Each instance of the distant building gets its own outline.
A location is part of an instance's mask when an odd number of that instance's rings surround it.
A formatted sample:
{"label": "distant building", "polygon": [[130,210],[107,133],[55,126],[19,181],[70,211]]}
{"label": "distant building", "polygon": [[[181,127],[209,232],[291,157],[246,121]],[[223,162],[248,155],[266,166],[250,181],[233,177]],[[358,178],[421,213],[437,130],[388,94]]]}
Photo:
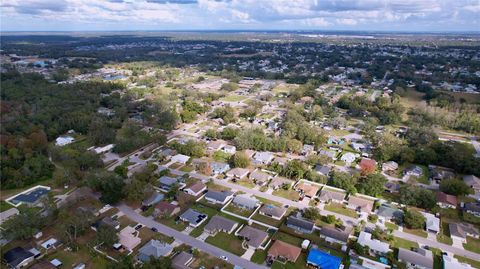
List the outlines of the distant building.
{"label": "distant building", "polygon": [[75,138],[74,138],[70,136],[61,136],[57,138],[56,137],[55,144],[57,146],[64,146],[72,143],[75,142]]}
{"label": "distant building", "polygon": [[173,246],[169,244],[156,240],[152,239],[147,243],[139,249],[138,259],[143,262],[148,262],[150,259],[152,257],[156,258],[165,257],[171,254],[173,250]]}

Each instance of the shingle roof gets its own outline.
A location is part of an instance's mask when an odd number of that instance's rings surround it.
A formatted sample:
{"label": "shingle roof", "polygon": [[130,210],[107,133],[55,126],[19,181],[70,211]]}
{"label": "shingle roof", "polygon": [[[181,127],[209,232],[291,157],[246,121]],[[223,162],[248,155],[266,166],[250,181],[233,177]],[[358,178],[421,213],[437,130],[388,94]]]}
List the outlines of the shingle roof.
{"label": "shingle roof", "polygon": [[315,196],[319,189],[319,187],[315,185],[307,184],[306,184],[302,182],[296,186],[296,189],[299,190],[303,191],[303,192],[306,196],[310,196],[311,197]]}
{"label": "shingle roof", "polygon": [[252,247],[257,248],[261,246],[261,245],[265,240],[268,236],[268,233],[265,232],[257,229],[250,226],[244,226],[240,232],[239,231],[238,235],[247,239],[247,244]]}
{"label": "shingle roof", "polygon": [[449,204],[455,206],[457,205],[457,199],[455,196],[451,195],[441,192],[437,192],[436,197],[437,201],[441,203]]}
{"label": "shingle roof", "polygon": [[470,234],[474,234],[478,235],[480,231],[471,224],[463,223],[450,223],[449,226],[450,233],[453,237],[454,236],[462,238],[466,238],[466,236]]}
{"label": "shingle roof", "polygon": [[139,259],[145,262],[149,260],[151,255],[152,256],[156,258],[157,258],[168,255],[173,250],[173,246],[169,244],[153,239],[147,243],[139,249]]}
{"label": "shingle roof", "polygon": [[232,193],[228,191],[218,191],[208,190],[208,191],[205,196],[207,198],[222,202],[226,200],[225,199],[229,196],[233,194]]}
{"label": "shingle roof", "polygon": [[259,212],[264,214],[280,218],[280,217],[284,215],[287,210],[286,208],[276,206],[269,204],[265,204],[260,208]]}
{"label": "shingle roof", "polygon": [[361,211],[370,212],[372,211],[374,203],[373,201],[361,198],[354,196],[350,196],[348,202],[348,203],[357,207],[360,208]]}
{"label": "shingle roof", "polygon": [[357,242],[362,246],[368,246],[371,250],[376,251],[382,253],[386,253],[390,251],[389,243],[383,242],[379,240],[375,239],[372,239],[372,234],[364,231],[361,231],[359,235]]}
{"label": "shingle roof", "polygon": [[268,251],[268,255],[274,257],[284,257],[293,262],[295,262],[299,256],[301,252],[300,248],[287,243],[283,242],[279,240],[276,240],[272,245]]}
{"label": "shingle roof", "polygon": [[233,203],[237,205],[249,208],[254,208],[258,204],[258,200],[255,198],[248,195],[238,195],[233,199]]}
{"label": "shingle roof", "polygon": [[345,194],[340,192],[332,191],[326,189],[322,189],[318,198],[319,198],[320,201],[326,202],[332,200],[336,200],[340,201],[344,200],[345,196]]}
{"label": "shingle roof", "polygon": [[418,252],[416,252],[412,251],[401,248],[399,248],[398,256],[399,260],[421,266],[427,268],[433,268],[433,256],[431,251],[420,248],[419,247]]}
{"label": "shingle roof", "polygon": [[206,216],[206,215],[190,208],[184,212],[180,217],[182,219],[192,224],[197,224],[201,222]]}
{"label": "shingle roof", "polygon": [[211,219],[205,227],[204,230],[209,231],[207,232],[213,233],[219,231],[229,231],[234,228],[237,224],[236,222],[226,218],[216,215],[211,218]]}
{"label": "shingle roof", "polygon": [[301,228],[305,230],[313,230],[314,225],[315,224],[311,222],[306,220],[297,218],[292,216],[291,216],[287,218],[287,225],[290,225],[295,226]]}
{"label": "shingle roof", "polygon": [[33,257],[33,254],[26,250],[21,247],[16,247],[4,253],[3,258],[7,264],[8,264],[13,267],[15,267],[25,260],[31,257]]}
{"label": "shingle roof", "polygon": [[172,260],[172,267],[175,269],[186,269],[190,267],[186,266],[193,258],[193,255],[189,253],[183,251],[173,257]]}
{"label": "shingle roof", "polygon": [[350,234],[352,230],[352,227],[348,227],[343,230],[340,229],[335,227],[329,226],[325,226],[320,230],[320,234],[324,236],[332,238],[343,242],[347,242]]}

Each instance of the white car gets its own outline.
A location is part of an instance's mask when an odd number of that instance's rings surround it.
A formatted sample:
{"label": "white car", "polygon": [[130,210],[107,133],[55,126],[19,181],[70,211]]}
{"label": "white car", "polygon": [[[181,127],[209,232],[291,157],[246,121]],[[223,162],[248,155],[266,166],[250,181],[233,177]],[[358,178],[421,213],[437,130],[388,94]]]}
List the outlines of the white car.
{"label": "white car", "polygon": [[228,257],[224,256],[220,256],[220,258],[226,261],[228,261]]}

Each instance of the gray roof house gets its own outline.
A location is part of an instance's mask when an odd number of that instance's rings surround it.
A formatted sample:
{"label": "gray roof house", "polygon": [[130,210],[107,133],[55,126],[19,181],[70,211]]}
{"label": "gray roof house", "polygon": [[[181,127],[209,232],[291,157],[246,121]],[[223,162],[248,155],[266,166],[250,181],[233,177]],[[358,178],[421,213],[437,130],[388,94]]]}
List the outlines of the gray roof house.
{"label": "gray roof house", "polygon": [[325,156],[333,160],[335,159],[336,152],[328,150],[320,150],[318,154],[321,155]]}
{"label": "gray roof house", "polygon": [[259,248],[268,237],[268,233],[257,229],[250,226],[244,226],[241,230],[241,231],[237,233],[237,235],[245,240],[248,245],[254,248]]}
{"label": "gray roof house", "polygon": [[328,189],[323,188],[321,191],[319,196],[318,197],[319,201],[323,202],[324,203],[335,202],[342,203],[345,197],[345,193],[327,190]]}
{"label": "gray roof house", "polygon": [[275,190],[276,189],[282,188],[286,185],[289,189],[291,187],[294,182],[295,181],[282,177],[276,176],[270,181],[269,186]]}
{"label": "gray roof house", "polygon": [[252,172],[251,172],[249,176],[249,178],[255,182],[255,184],[262,186],[268,183],[268,181],[273,177],[269,174],[264,172],[258,171],[260,170],[256,170]]}
{"label": "gray roof house", "polygon": [[480,202],[468,202],[470,203],[466,203],[464,207],[464,211],[477,217],[480,217]]}
{"label": "gray roof house", "polygon": [[286,223],[287,227],[291,228],[303,233],[312,233],[314,228],[314,223],[313,223],[309,221],[292,216],[290,216],[289,218],[288,216]]}
{"label": "gray roof house", "polygon": [[224,204],[233,197],[233,193],[228,191],[218,191],[208,190],[208,191],[205,196],[205,199],[211,203],[218,204]]}
{"label": "gray roof house", "polygon": [[450,223],[449,226],[450,234],[452,239],[456,239],[461,241],[466,244],[466,237],[469,236],[476,238],[480,238],[479,230],[472,225],[473,224],[461,223]]}
{"label": "gray roof house", "polygon": [[193,227],[197,227],[206,220],[208,216],[195,210],[189,208],[189,209],[184,212],[180,217],[181,220],[189,223],[189,225]]}
{"label": "gray roof house", "polygon": [[216,162],[211,162],[210,165],[214,174],[222,174],[229,170],[230,169],[230,165],[226,163]]}
{"label": "gray roof house", "polygon": [[173,257],[171,261],[173,269],[186,269],[191,268],[187,266],[192,262],[193,258],[193,255],[189,253],[183,251]]}
{"label": "gray roof house", "polygon": [[240,168],[236,167],[238,168],[234,168],[227,172],[226,175],[228,177],[234,178],[241,179],[247,176],[250,171],[250,170],[244,168]]}
{"label": "gray roof house", "polygon": [[331,171],[331,167],[323,165],[316,164],[318,165],[315,166],[315,170],[318,174],[328,177]]}
{"label": "gray roof house", "polygon": [[152,206],[158,203],[164,199],[164,194],[158,193],[159,192],[154,192],[151,196],[143,201],[142,200],[142,205],[145,206]]}
{"label": "gray roof house", "polygon": [[342,245],[346,245],[353,229],[352,227],[346,227],[343,229],[337,228],[333,226],[323,226],[321,230],[320,231],[320,237],[325,239],[327,242],[332,243],[337,243]]}
{"label": "gray roof house", "polygon": [[364,231],[361,231],[358,237],[357,243],[361,245],[362,246],[368,246],[369,248],[370,254],[377,254],[384,255],[389,252],[391,251],[389,243],[380,241],[381,240],[376,239],[372,239],[372,234]]}
{"label": "gray roof house", "polygon": [[423,212],[425,213],[421,213],[425,216],[426,221],[425,226],[425,230],[432,233],[437,234],[440,232],[440,219],[435,216],[435,215],[429,213]]}
{"label": "gray roof house", "polygon": [[224,232],[229,234],[239,225],[235,221],[216,215],[211,218],[211,219],[208,223],[204,228],[204,232],[205,231],[213,235],[217,233],[218,232]]}
{"label": "gray roof house", "polygon": [[9,268],[20,268],[24,267],[34,260],[34,254],[28,251],[21,247],[16,247],[14,248],[9,250],[3,253],[3,261],[7,264]]}
{"label": "gray roof house", "polygon": [[239,207],[247,209],[252,209],[256,208],[259,202],[256,198],[250,196],[250,195],[245,194],[243,195],[237,195],[233,200],[233,204],[234,204]]}
{"label": "gray roof house", "polygon": [[253,163],[257,165],[263,164],[267,164],[271,163],[274,158],[274,156],[272,153],[268,152],[258,152],[254,155],[253,159]]}
{"label": "gray roof house", "polygon": [[259,212],[259,214],[273,218],[279,220],[284,216],[287,210],[286,208],[282,207],[275,206],[270,204],[264,204],[260,209],[258,212]]}
{"label": "gray roof house", "polygon": [[165,176],[161,176],[159,180],[159,184],[160,188],[168,191],[174,185],[178,183],[177,179],[171,177]]}
{"label": "gray roof house", "polygon": [[139,249],[138,259],[143,262],[147,262],[151,259],[149,258],[152,257],[156,258],[168,256],[173,250],[173,246],[169,244],[153,239],[152,239]]}
{"label": "gray roof house", "polygon": [[404,212],[401,210],[389,204],[384,204],[380,205],[377,211],[377,215],[380,217],[384,218],[386,220],[402,220],[403,218]]}
{"label": "gray roof house", "polygon": [[431,251],[422,248],[418,248],[416,252],[414,251],[408,250],[401,248],[399,248],[398,255],[398,260],[402,262],[406,263],[408,268],[427,269],[432,269],[433,267],[433,256]]}

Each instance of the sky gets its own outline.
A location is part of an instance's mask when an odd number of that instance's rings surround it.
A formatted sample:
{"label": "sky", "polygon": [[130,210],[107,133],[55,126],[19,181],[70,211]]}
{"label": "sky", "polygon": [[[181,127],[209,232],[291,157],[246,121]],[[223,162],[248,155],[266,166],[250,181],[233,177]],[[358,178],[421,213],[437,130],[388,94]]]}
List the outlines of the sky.
{"label": "sky", "polygon": [[480,31],[480,0],[63,0],[0,0],[0,31],[85,31],[186,30],[307,30],[332,31],[337,30],[370,31],[433,32],[468,31]]}

